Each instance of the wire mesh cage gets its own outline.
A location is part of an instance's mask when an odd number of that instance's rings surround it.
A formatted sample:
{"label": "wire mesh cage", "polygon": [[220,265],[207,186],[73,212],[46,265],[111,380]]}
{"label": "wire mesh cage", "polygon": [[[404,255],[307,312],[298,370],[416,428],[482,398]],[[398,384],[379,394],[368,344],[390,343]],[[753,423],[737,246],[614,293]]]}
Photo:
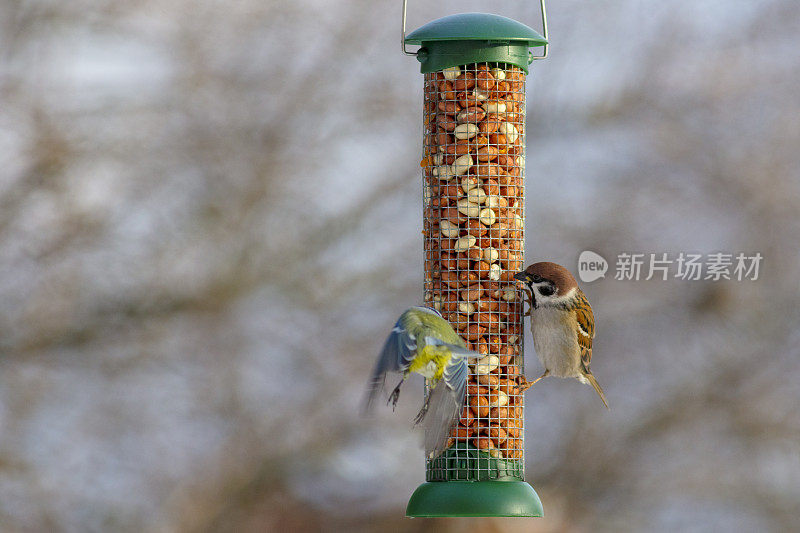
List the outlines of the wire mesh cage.
{"label": "wire mesh cage", "polygon": [[423,197],[424,211],[425,303],[441,311],[470,348],[483,356],[469,367],[467,394],[459,422],[451,434],[448,449],[438,457],[427,456],[427,481],[524,479],[523,396],[519,390],[519,378],[523,373],[522,296],[512,276],[523,268],[524,244],[524,219],[525,75],[521,68],[505,63],[485,62],[463,65],[425,74],[424,86]]}

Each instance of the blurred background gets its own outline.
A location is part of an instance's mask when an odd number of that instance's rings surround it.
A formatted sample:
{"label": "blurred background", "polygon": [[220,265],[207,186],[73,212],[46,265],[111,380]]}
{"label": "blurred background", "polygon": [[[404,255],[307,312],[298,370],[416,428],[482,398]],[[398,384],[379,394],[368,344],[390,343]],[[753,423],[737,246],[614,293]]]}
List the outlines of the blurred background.
{"label": "blurred background", "polygon": [[[133,0],[127,2],[7,0],[0,4],[0,523],[2,531],[789,531],[800,518],[800,153],[800,3],[790,0],[604,1],[550,0],[551,57],[534,65],[528,80],[527,261],[554,260],[575,270],[579,252],[593,249],[613,263],[605,279],[583,286],[595,309],[597,328],[593,366],[613,409],[607,413],[591,389],[573,380],[544,380],[526,395],[526,474],[545,504],[545,519],[408,520],[402,517],[409,495],[424,478],[424,457],[410,423],[422,400],[419,381],[405,391],[396,413],[382,408],[371,421],[358,417],[367,373],[395,318],[422,299],[421,180],[420,176],[422,79],[417,61],[399,53],[400,2]],[[760,252],[764,257],[758,281],[614,281],[617,253]],[[437,17],[464,11],[492,11],[541,27],[537,2],[411,1],[409,30]],[[528,342],[527,374],[542,372]]]}

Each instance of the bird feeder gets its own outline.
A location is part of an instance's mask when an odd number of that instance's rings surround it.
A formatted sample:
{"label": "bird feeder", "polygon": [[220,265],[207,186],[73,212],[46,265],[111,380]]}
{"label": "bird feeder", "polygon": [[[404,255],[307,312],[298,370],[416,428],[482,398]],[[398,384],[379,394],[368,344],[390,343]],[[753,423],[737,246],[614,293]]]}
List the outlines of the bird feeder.
{"label": "bird feeder", "polygon": [[[547,32],[545,4],[540,0],[544,36],[518,21],[492,14],[466,13],[439,18],[406,35],[406,1],[403,5],[403,52],[417,57],[424,75],[423,150],[421,165],[423,174],[424,304],[437,309],[481,358],[471,364],[466,395],[459,423],[452,431],[447,449],[436,457],[426,449],[426,480],[412,495],[405,514],[411,517],[456,516],[542,516],[542,505],[534,489],[524,481],[523,398],[523,295],[512,276],[523,268],[524,241],[525,83],[530,63],[547,55]],[[544,47],[542,55],[533,55],[533,47]],[[416,52],[409,52],[406,45],[420,45]]]}

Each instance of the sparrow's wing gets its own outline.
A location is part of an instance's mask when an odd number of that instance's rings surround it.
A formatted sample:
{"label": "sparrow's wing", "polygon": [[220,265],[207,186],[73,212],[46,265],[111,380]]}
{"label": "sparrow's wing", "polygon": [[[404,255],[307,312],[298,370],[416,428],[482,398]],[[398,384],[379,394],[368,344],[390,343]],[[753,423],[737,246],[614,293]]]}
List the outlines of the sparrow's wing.
{"label": "sparrow's wing", "polygon": [[405,312],[399,319],[390,333],[374,366],[368,385],[366,400],[364,406],[364,411],[368,412],[373,401],[383,388],[386,372],[404,372],[408,367],[411,361],[417,355],[417,343],[415,335],[407,328],[409,321],[408,312]]}
{"label": "sparrow's wing", "polygon": [[461,412],[465,394],[468,371],[466,360],[461,357],[452,357],[449,363],[445,368],[442,378],[430,393],[429,407],[424,419],[425,437],[425,450],[429,457],[436,457],[444,451],[453,425],[457,423]]}
{"label": "sparrow's wing", "polygon": [[592,340],[595,333],[593,312],[591,307],[582,291],[579,290],[577,306],[575,309],[578,327],[578,342],[581,352],[581,357],[583,369],[583,376],[595,390],[606,407],[609,408],[608,403],[603,390],[590,370],[590,366],[592,355]]}
{"label": "sparrow's wing", "polygon": [[575,312],[578,325],[578,342],[581,352],[581,359],[586,372],[589,372],[592,354],[592,344],[595,332],[593,311],[588,301],[582,291],[577,293]]}

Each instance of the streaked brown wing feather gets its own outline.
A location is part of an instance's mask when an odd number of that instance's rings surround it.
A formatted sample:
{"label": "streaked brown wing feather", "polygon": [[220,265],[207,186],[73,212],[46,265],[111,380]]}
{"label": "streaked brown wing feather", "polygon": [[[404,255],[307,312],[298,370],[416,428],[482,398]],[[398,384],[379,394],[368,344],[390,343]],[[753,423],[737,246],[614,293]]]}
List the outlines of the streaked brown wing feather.
{"label": "streaked brown wing feather", "polygon": [[591,307],[583,292],[578,289],[578,293],[576,297],[576,303],[575,312],[579,328],[578,335],[578,341],[581,351],[581,356],[583,365],[588,373],[589,371],[592,354],[592,344],[595,333],[593,312]]}

